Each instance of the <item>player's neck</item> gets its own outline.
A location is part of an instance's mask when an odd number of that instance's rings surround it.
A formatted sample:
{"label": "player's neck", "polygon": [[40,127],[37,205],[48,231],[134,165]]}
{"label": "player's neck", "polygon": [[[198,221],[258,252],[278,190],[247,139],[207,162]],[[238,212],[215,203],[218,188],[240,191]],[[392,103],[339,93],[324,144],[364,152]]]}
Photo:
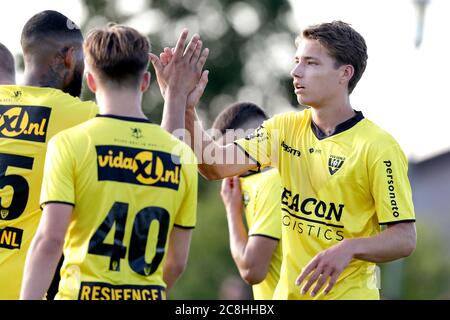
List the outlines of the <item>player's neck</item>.
{"label": "player's neck", "polygon": [[29,67],[29,66],[25,68],[24,77],[24,85],[28,86],[41,87],[47,87],[61,90],[64,86],[63,79],[52,72],[49,71],[49,68],[43,67]]}
{"label": "player's neck", "polygon": [[121,90],[113,90],[103,91],[99,90],[96,93],[97,102],[99,106],[100,110],[100,114],[105,114],[137,118],[147,118],[143,112],[141,104],[142,102],[142,95],[127,91]]}
{"label": "player's neck", "polygon": [[337,125],[338,125],[353,117],[356,114],[350,104],[348,97],[346,99],[342,99],[342,101],[335,101],[331,103],[322,105],[319,107],[312,107],[312,119],[317,126],[328,136],[333,134]]}

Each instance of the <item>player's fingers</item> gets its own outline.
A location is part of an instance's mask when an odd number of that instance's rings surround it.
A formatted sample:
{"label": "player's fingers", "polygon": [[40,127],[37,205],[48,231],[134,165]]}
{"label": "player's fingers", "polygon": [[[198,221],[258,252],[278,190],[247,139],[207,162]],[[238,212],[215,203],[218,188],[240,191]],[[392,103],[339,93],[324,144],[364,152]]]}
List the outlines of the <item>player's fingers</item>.
{"label": "player's fingers", "polygon": [[222,180],[221,189],[221,194],[223,195],[226,191],[228,188],[229,183],[228,179],[230,178],[225,178]]}
{"label": "player's fingers", "polygon": [[160,53],[160,58],[159,56],[162,65],[165,66],[169,63],[169,60],[166,53],[164,52],[162,53]]}
{"label": "player's fingers", "polygon": [[173,54],[172,49],[167,47],[164,48],[164,52],[163,52],[165,57],[168,59],[168,63],[172,60]]}
{"label": "player's fingers", "polygon": [[233,181],[235,192],[241,194],[240,181],[238,176],[234,176],[233,179]]}
{"label": "player's fingers", "polygon": [[197,90],[201,91],[201,93],[202,95],[206,87],[209,80],[209,70],[204,70],[206,71],[203,71],[202,75],[196,88]]}
{"label": "player's fingers", "polygon": [[188,62],[190,62],[196,47],[200,38],[199,35],[195,34],[191,39],[186,48],[184,55]]}
{"label": "player's fingers", "polygon": [[323,273],[322,274],[317,282],[316,286],[314,288],[311,292],[311,296],[314,297],[320,290],[326,282],[329,277],[331,273],[331,270],[328,270]]}
{"label": "player's fingers", "polygon": [[187,29],[183,29],[182,34],[181,32],[180,36],[177,41],[174,52],[174,57],[177,58],[181,57],[183,54],[185,41],[186,41],[188,33],[188,31]]}
{"label": "player's fingers", "polygon": [[199,40],[192,55],[192,57],[190,61],[190,63],[195,65],[198,61],[201,51],[202,47],[202,43],[203,44],[201,40]]}
{"label": "player's fingers", "polygon": [[207,48],[205,48],[202,53],[199,59],[198,60],[196,67],[199,72],[202,70],[205,64],[209,54],[209,49]]}
{"label": "player's fingers", "polygon": [[302,286],[301,292],[302,294],[306,294],[309,290],[312,285],[317,281],[319,277],[322,273],[322,269],[320,268],[318,268],[314,270],[314,271],[308,279],[303,287]]}
{"label": "player's fingers", "polygon": [[209,71],[205,70],[202,74],[199,81],[193,91],[189,94],[187,102],[187,108],[195,108],[203,94],[205,89],[208,82],[208,77]]}
{"label": "player's fingers", "polygon": [[191,106],[194,107],[197,105],[200,99],[203,94],[208,82],[208,77],[209,71],[207,70],[205,70],[202,74],[200,79],[197,85],[191,94],[193,98],[195,103]]}
{"label": "player's fingers", "polygon": [[154,67],[156,73],[158,74],[162,71],[163,67],[163,66],[161,62],[158,57],[154,54],[153,53],[149,53],[149,58],[151,62]]}
{"label": "player's fingers", "polygon": [[324,295],[326,295],[331,291],[335,284],[338,278],[339,274],[338,272],[335,272],[331,274],[331,277],[329,282],[327,286],[324,290]]}
{"label": "player's fingers", "polygon": [[313,259],[302,271],[298,278],[296,280],[296,285],[299,286],[300,286],[307,276],[316,268],[317,264],[317,260],[315,259]]}

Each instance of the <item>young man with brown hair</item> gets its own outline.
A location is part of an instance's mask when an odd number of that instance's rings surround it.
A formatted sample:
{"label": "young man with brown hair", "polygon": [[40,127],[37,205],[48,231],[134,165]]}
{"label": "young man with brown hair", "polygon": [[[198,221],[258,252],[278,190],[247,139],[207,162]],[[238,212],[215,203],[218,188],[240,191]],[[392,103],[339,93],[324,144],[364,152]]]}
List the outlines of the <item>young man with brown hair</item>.
{"label": "young man with brown hair", "polygon": [[[149,88],[150,74],[147,70],[150,47],[149,40],[130,27],[116,25],[90,31],[84,45],[88,70],[87,81],[90,90],[95,93],[101,113],[94,119],[57,135],[51,140],[47,155],[41,199],[43,210],[42,218],[27,257],[21,294],[21,299],[41,299],[49,284],[63,247],[65,259],[61,271],[61,281],[56,299],[105,300],[160,300],[166,298],[166,289],[171,287],[183,271],[187,261],[192,230],[196,222],[197,173],[195,157],[188,147],[146,117],[141,106],[143,93]],[[187,33],[185,30],[179,38],[170,68],[166,104],[185,103],[187,95],[194,89],[206,59],[197,46],[198,38],[194,36],[184,52]]]}
{"label": "young man with brown hair", "polygon": [[[209,179],[218,179],[241,174],[249,170],[273,166],[279,169],[283,191],[281,196],[283,256],[280,278],[274,297],[278,299],[379,299],[379,293],[376,285],[375,264],[391,261],[410,255],[414,250],[416,242],[415,219],[410,186],[407,174],[407,160],[397,142],[388,134],[351,107],[349,96],[366,69],[367,49],[363,37],[345,22],[335,21],[312,26],[304,30],[295,55],[295,66],[291,73],[298,103],[310,107],[303,111],[278,115],[268,120],[250,136],[225,146],[218,145],[200,128],[193,104],[185,110],[164,110],[176,115],[184,111],[186,120],[173,118],[170,127],[186,127],[194,139],[200,172]],[[205,149],[216,155],[223,155],[219,163],[208,158]],[[247,160],[239,164],[234,160],[243,158]],[[231,163],[226,163],[226,159],[234,159]],[[380,225],[387,225],[383,232]],[[202,133],[194,137],[195,132]]]}

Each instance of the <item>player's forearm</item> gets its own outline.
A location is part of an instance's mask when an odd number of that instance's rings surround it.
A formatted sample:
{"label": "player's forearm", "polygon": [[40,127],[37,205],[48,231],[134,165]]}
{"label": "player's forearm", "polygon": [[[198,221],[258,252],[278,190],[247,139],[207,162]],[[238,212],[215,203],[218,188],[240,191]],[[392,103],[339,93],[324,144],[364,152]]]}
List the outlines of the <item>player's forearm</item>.
{"label": "player's forearm", "polygon": [[176,282],[185,270],[185,265],[166,264],[164,268],[163,275],[164,282],[166,283],[166,289],[169,290],[173,287]]}
{"label": "player's forearm", "polygon": [[44,236],[36,236],[33,241],[29,250],[25,266],[20,298],[23,300],[38,300],[43,299],[49,287],[61,255],[64,240],[49,239]]}
{"label": "player's forearm", "polygon": [[378,235],[365,238],[357,238],[345,240],[353,252],[353,258],[378,263],[382,263],[391,261],[406,257],[410,255],[414,251],[416,243],[416,233],[414,223],[400,223],[389,227]]}
{"label": "player's forearm", "polygon": [[167,88],[164,101],[164,106],[162,119],[161,123],[161,127],[162,127],[171,133],[179,129],[183,129],[185,124],[185,112],[186,106],[187,96],[182,94],[177,93],[175,89]]}
{"label": "player's forearm", "polygon": [[237,267],[242,278],[249,283],[252,284],[259,282],[254,279],[254,273],[251,266],[252,264],[249,257],[247,253],[248,236],[246,228],[242,220],[242,213],[232,213],[228,212],[227,215],[230,243],[230,250],[234,261]]}
{"label": "player's forearm", "polygon": [[208,147],[210,150],[215,149],[210,153],[219,154],[220,147],[206,132],[201,125],[201,123],[194,108],[188,108],[185,117],[185,123],[186,129],[189,133],[187,141],[196,155],[199,162],[198,168],[200,172],[206,179],[213,180],[217,180],[222,178],[218,169],[218,165],[211,160],[213,159],[207,159],[205,151]]}

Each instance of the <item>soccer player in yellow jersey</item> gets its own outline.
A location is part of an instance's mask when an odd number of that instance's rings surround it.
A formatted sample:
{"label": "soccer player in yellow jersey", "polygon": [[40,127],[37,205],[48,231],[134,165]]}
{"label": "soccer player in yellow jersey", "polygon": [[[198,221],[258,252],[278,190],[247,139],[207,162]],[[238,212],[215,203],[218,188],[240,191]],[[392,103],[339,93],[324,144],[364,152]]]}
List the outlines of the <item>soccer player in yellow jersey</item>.
{"label": "soccer player in yellow jersey", "polygon": [[[267,300],[272,299],[275,288],[278,282],[281,263],[281,210],[279,201],[281,194],[281,184],[278,172],[275,168],[268,168],[262,172],[249,171],[237,177],[223,179],[221,193],[227,214],[231,253],[242,278],[252,286],[254,300]],[[268,118],[265,112],[255,104],[242,102],[231,105],[220,113],[214,122],[213,127],[216,131],[215,139],[220,139],[219,143],[226,143],[227,139],[231,141],[238,138],[245,137],[246,133],[252,132]],[[244,213],[248,229],[247,231],[242,219]]]}
{"label": "soccer player in yellow jersey", "polygon": [[1,43],[0,44],[0,85],[16,84],[15,83],[15,64],[13,55],[11,53],[8,48]]}
{"label": "soccer player in yellow jersey", "polygon": [[26,254],[32,238],[38,225],[41,214],[39,201],[47,142],[54,135],[60,131],[78,124],[94,117],[98,110],[97,106],[91,102],[82,102],[77,97],[81,91],[81,80],[84,69],[82,46],[83,37],[80,31],[66,16],[54,11],[44,11],[33,16],[24,26],[21,39],[25,66],[25,85],[0,85],[0,243],[0,299],[18,299],[19,295]]}
{"label": "soccer player in yellow jersey", "polygon": [[[362,112],[353,110],[349,97],[365,70],[367,58],[367,49],[363,37],[345,22],[335,21],[312,26],[302,31],[295,57],[295,66],[291,73],[298,102],[308,107],[306,110],[278,115],[268,120],[249,137],[224,146],[218,145],[202,130],[193,107],[187,108],[183,119],[172,117],[170,126],[182,128],[186,124],[198,156],[200,172],[209,179],[218,179],[241,174],[249,170],[271,166],[278,168],[283,189],[281,197],[283,258],[279,282],[274,297],[278,299],[380,299],[375,277],[375,264],[391,261],[410,255],[416,247],[415,217],[410,186],[407,174],[408,164],[404,154],[394,138],[363,116]],[[164,111],[176,115],[184,110],[169,109]]]}
{"label": "soccer player in yellow jersey", "polygon": [[[149,86],[150,75],[147,71],[150,47],[149,40],[130,27],[109,24],[106,28],[91,31],[84,44],[88,70],[87,81],[89,88],[95,93],[101,111],[98,117],[59,134],[51,140],[47,154],[41,198],[43,209],[42,218],[27,257],[21,294],[21,299],[41,299],[47,289],[64,245],[64,263],[61,269],[61,280],[56,299],[107,300],[160,300],[166,297],[166,286],[170,288],[184,269],[187,260],[192,230],[196,222],[197,173],[195,156],[189,147],[146,118],[141,108],[142,96]],[[178,42],[171,69],[172,76],[168,84],[165,103],[186,103],[186,96],[195,88],[206,58],[197,48],[198,37],[194,37],[184,51],[187,32],[183,32]]]}

